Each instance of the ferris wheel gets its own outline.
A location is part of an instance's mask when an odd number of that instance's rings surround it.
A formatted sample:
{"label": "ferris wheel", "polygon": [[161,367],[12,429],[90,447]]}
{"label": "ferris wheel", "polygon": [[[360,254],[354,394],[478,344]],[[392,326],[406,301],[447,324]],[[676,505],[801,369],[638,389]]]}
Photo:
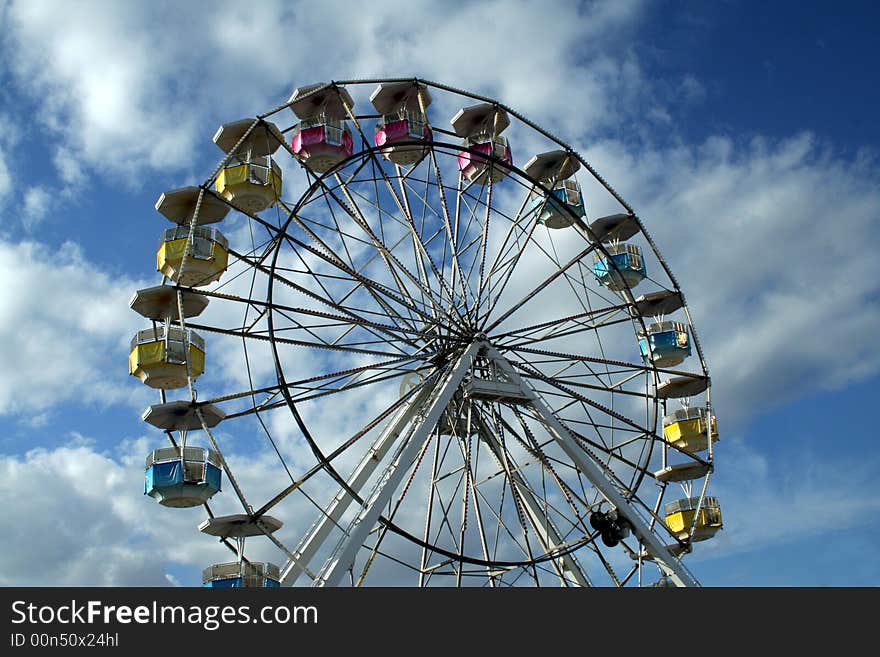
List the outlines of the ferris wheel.
{"label": "ferris wheel", "polygon": [[[297,87],[287,102],[254,118],[225,123],[213,136],[224,157],[203,184],[161,194],[155,208],[174,225],[164,232],[156,259],[162,285],[136,291],[131,308],[153,322],[132,339],[129,371],[160,394],[142,419],[165,432],[168,442],[146,458],[145,492],[167,507],[204,506],[207,517],[198,529],[224,542],[235,557],[204,570],[205,586],[353,585],[528,586],[697,585],[682,558],[723,526],[718,500],[708,494],[718,436],[707,367],[680,285],[634,210],[576,151],[533,122],[496,100],[421,79],[341,81]],[[250,537],[271,542],[278,556],[270,561],[249,560],[244,542]],[[221,489],[235,500],[241,512],[216,516],[212,508]]]}

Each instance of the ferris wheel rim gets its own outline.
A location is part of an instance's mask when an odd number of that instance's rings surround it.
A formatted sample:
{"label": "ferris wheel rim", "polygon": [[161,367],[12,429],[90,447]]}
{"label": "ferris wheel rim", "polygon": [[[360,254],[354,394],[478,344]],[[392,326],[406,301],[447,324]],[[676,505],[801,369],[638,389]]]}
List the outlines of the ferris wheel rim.
{"label": "ferris wheel rim", "polygon": [[[640,219],[622,197],[606,183],[583,157],[567,144],[512,109],[490,98],[416,77],[417,78],[390,78],[371,80],[358,80],[332,81],[323,85],[319,85],[308,93],[316,93],[327,88],[388,82],[409,81],[450,92],[457,95],[487,102],[509,113],[527,126],[535,130],[552,142],[562,147],[582,164],[603,187],[613,196],[635,221],[638,226],[638,234],[644,237],[672,284],[671,290],[681,296],[682,305],[687,316],[686,322],[691,331],[703,374],[706,379],[707,403],[709,409],[708,392],[711,383],[708,377],[708,371],[690,314],[683,293],[659,250],[650,237]],[[357,503],[362,503],[363,499],[357,491],[350,487],[344,477],[338,472],[317,443],[297,410],[296,406],[305,400],[294,400],[290,393],[289,382],[285,377],[280,348],[285,342],[276,332],[274,322],[275,307],[273,303],[273,292],[276,281],[275,272],[283,241],[279,241],[277,248],[273,248],[272,262],[268,276],[268,288],[266,297],[267,320],[269,327],[269,342],[272,351],[277,383],[276,392],[280,392],[284,399],[284,404],[291,412],[302,434],[306,439],[322,470],[329,474]],[[658,391],[661,373],[669,370],[660,367],[653,361],[648,361],[644,367],[636,367],[634,363],[623,363],[627,366],[641,370],[646,378],[646,389],[643,395],[647,404],[654,409],[648,412],[647,424],[652,424],[653,428],[645,434],[648,455],[639,461],[645,465],[634,467],[635,477],[628,485],[621,480],[624,489],[630,493],[627,501],[635,499],[650,511],[648,505],[639,499],[637,494],[649,472],[649,465],[654,450],[663,439],[657,434],[657,425],[660,420],[660,412],[661,406],[665,409],[667,397],[661,398]],[[463,564],[467,563],[478,566],[523,567],[557,559],[561,556],[572,554],[580,548],[591,543],[597,545],[598,533],[587,535],[569,544],[562,550],[548,550],[545,554],[523,561],[484,560],[467,555],[462,542],[462,547],[457,553],[445,549],[440,544],[424,541],[396,524],[390,519],[380,514],[379,523],[387,527],[396,534],[419,546]],[[370,143],[359,124],[358,129],[363,141],[361,149],[338,163],[329,170],[316,174],[304,166],[307,176],[315,179],[301,195],[291,209],[279,199],[279,205],[288,211],[287,220],[277,226],[267,223],[254,213],[241,209],[224,198],[223,202],[248,217],[249,221],[255,220],[276,231],[276,237],[287,235],[295,214],[307,202],[313,191],[358,160],[373,160],[382,167],[380,148]],[[539,180],[535,180],[519,167],[511,163],[502,162],[494,153],[487,155],[480,153],[461,145],[432,139],[427,147],[433,158],[437,152],[446,149],[448,154],[465,151],[481,156],[496,165],[503,165],[504,169],[518,178],[527,182],[530,187],[547,195],[551,191]],[[631,322],[643,331],[647,330],[646,320],[649,316],[641,313],[631,289],[627,286],[622,289],[617,289],[611,297],[623,297],[624,302],[621,308],[625,308]],[[581,229],[589,234],[589,240],[594,250],[608,258],[609,254],[602,240],[596,238],[591,229],[576,216],[575,221],[581,224]],[[265,119],[280,111],[290,107],[291,101],[264,114],[258,115],[239,142],[262,123],[268,123]],[[219,172],[229,160],[234,149],[231,149],[210,178],[201,188],[200,194],[213,193],[209,188]],[[523,344],[517,345],[515,340],[506,346],[500,345],[504,350],[518,355],[527,366],[528,362],[522,355]],[[189,371],[189,364],[187,361],[187,379],[191,392],[194,397],[193,378]],[[418,361],[417,357],[401,352],[401,360]],[[486,313],[483,323],[479,328],[485,328],[492,313],[491,309]],[[658,508],[667,484],[663,482],[657,504]],[[438,170],[438,186],[442,189],[455,189],[440,182]],[[508,335],[525,332],[527,327],[510,331]],[[283,149],[293,155],[290,146],[282,140]],[[253,381],[249,393],[238,393],[242,395],[255,393]],[[647,382],[648,376],[653,383],[653,389]],[[174,437],[169,433],[168,437],[174,445]],[[654,513],[655,518],[663,525],[663,521]],[[244,348],[247,353],[247,341],[243,340]],[[440,134],[453,134],[441,129]],[[487,207],[491,207],[491,200],[486,200]],[[244,266],[248,267],[247,260],[242,259]],[[463,343],[465,337],[462,333],[459,337]],[[417,145],[422,142],[413,141],[411,145]],[[609,258],[616,271],[617,265]],[[259,416],[259,410],[255,406],[254,411]],[[205,507],[211,516],[211,512],[205,502]],[[613,448],[608,451],[610,460]],[[399,142],[404,146],[410,142]],[[182,315],[179,323],[184,324]],[[632,576],[632,572],[625,578],[628,579]],[[609,361],[601,361],[607,366]],[[569,428],[573,435],[578,434]],[[489,183],[490,197],[492,187]],[[350,114],[352,108],[346,108]],[[601,446],[593,445],[601,450]],[[177,285],[178,289],[185,286]],[[314,346],[321,347],[315,342]]]}

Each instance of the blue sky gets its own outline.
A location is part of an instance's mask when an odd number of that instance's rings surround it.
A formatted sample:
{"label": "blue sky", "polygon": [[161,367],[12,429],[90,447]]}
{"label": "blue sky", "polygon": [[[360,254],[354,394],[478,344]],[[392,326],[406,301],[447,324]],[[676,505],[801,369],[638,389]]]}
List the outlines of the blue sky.
{"label": "blue sky", "polygon": [[13,527],[0,554],[0,584],[139,585],[196,584],[201,567],[224,554],[191,529],[195,516],[167,521],[139,492],[143,454],[157,441],[138,418],[152,398],[125,371],[127,344],[140,319],[126,307],[134,289],[159,283],[151,268],[158,231],[166,226],[152,206],[161,191],[203,181],[220,157],[210,139],[218,125],[284,103],[294,86],[331,79],[417,75],[498,98],[571,143],[635,206],[686,292],[709,364],[722,436],[713,488],[725,507],[725,530],[687,560],[704,585],[877,585],[880,581],[880,496],[873,410],[880,370],[876,334],[880,324],[880,221],[878,93],[871,71],[878,13],[870,3],[501,2],[443,3],[378,1],[363,13],[346,3],[161,3],[69,3],[0,1],[0,161],[0,333],[0,503]]}

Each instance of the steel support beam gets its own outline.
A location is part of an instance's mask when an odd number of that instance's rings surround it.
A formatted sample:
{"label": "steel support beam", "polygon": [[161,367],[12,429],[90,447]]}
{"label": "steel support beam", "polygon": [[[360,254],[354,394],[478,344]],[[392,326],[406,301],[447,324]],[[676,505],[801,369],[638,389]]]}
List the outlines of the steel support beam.
{"label": "steel support beam", "polygon": [[410,435],[397,457],[389,465],[369,498],[349,526],[345,534],[312,583],[313,586],[338,586],[344,575],[353,567],[355,558],[385,507],[407,473],[409,464],[413,463],[422,446],[446,409],[465,375],[471,368],[472,362],[483,343],[474,341],[465,351],[425,405],[429,406],[425,412],[417,414],[411,426]]}
{"label": "steel support beam", "polygon": [[494,361],[506,374],[511,382],[517,382],[531,398],[526,404],[531,405],[537,413],[537,417],[578,469],[586,476],[597,489],[631,524],[635,533],[659,566],[677,586],[699,586],[698,582],[687,570],[681,562],[673,557],[664,545],[652,531],[647,523],[637,511],[623,496],[605,474],[599,464],[579,446],[567,429],[552,412],[535,391],[520,377],[518,373],[494,347],[487,343],[483,343],[482,355]]}
{"label": "steel support beam", "polygon": [[[519,496],[525,511],[543,549],[548,553],[560,547],[563,542],[558,531],[547,514],[542,512],[536,496],[518,469],[511,469],[508,475]],[[591,585],[586,575],[572,553],[568,553],[551,562],[563,586],[569,586],[573,583],[585,587]],[[498,439],[481,420],[479,424],[478,434],[502,466],[505,460],[502,447]],[[565,571],[572,573],[566,577]]]}
{"label": "steel support beam", "polygon": [[[305,539],[300,542],[293,554],[295,558],[288,561],[281,574],[282,584],[288,586],[293,585],[320,549],[327,537],[354,500],[345,488],[341,487],[330,504],[312,526]],[[388,427],[384,430],[351,473],[347,481],[350,488],[356,491],[361,490],[421,406],[431,390],[426,387],[415,395],[413,399],[397,412]]]}

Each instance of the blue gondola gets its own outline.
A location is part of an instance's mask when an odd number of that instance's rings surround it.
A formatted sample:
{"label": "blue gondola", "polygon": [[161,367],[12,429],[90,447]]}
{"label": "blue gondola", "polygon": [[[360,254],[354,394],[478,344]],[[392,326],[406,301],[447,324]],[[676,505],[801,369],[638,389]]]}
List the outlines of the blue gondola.
{"label": "blue gondola", "polygon": [[570,227],[577,219],[586,216],[584,200],[579,185],[574,178],[559,181],[555,184],[549,195],[535,194],[532,199],[532,206],[538,208],[540,213],[538,220],[549,228],[556,229]]}
{"label": "blue gondola", "polygon": [[639,247],[631,244],[619,243],[606,246],[609,257],[599,253],[595,256],[593,270],[600,284],[612,290],[617,291],[637,286],[647,275],[645,262]]}
{"label": "blue gondola", "polygon": [[667,367],[679,364],[686,358],[691,355],[691,346],[687,326],[681,322],[665,321],[648,325],[646,332],[639,332],[639,347],[643,358],[659,367]]}
{"label": "blue gondola", "polygon": [[207,588],[271,588],[280,587],[280,571],[277,565],[270,563],[247,562],[243,561],[212,565],[203,571],[203,586]]}
{"label": "blue gondola", "polygon": [[221,463],[216,452],[199,447],[185,447],[182,458],[178,447],[167,447],[155,450],[146,459],[144,493],[152,497],[164,506],[179,508],[193,507],[203,504],[221,490]]}

